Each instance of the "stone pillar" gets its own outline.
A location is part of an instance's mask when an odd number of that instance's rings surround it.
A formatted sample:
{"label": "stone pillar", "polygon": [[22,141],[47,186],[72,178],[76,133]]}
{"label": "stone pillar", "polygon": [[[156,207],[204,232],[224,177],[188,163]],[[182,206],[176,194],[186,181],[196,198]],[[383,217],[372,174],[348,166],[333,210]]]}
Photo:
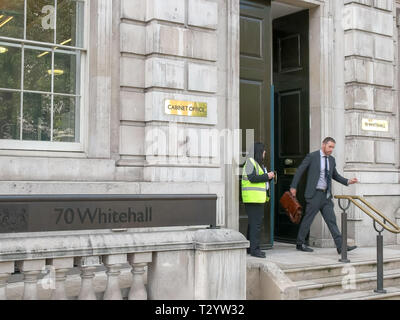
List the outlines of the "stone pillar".
{"label": "stone pillar", "polygon": [[137,253],[128,255],[128,260],[132,268],[133,279],[131,287],[128,298],[128,300],[147,300],[148,297],[146,288],[144,284],[144,278],[145,268],[152,260],[152,252],[148,253]]}
{"label": "stone pillar", "polygon": [[115,255],[108,255],[103,257],[103,262],[107,269],[106,273],[108,277],[106,290],[103,299],[106,300],[122,300],[122,296],[120,287],[119,282],[119,276],[121,272],[121,265],[127,262],[127,254],[117,254]]}
{"label": "stone pillar", "polygon": [[191,243],[187,249],[154,252],[152,262],[148,267],[148,278],[147,283],[149,300],[194,300],[194,281],[195,277],[194,254],[193,246]]}
{"label": "stone pillar", "polygon": [[17,261],[17,267],[24,275],[24,287],[23,300],[38,300],[38,293],[37,282],[39,274],[45,269],[45,260],[44,259],[40,260],[35,260]]}
{"label": "stone pillar", "polygon": [[97,267],[101,265],[99,256],[93,256],[89,257],[80,257],[75,260],[76,264],[81,268],[81,279],[82,279],[80,292],[77,300],[96,300],[95,291],[93,285],[93,279],[95,276],[94,270],[95,271]]}
{"label": "stone pillar", "polygon": [[91,55],[89,60],[91,73],[90,86],[88,94],[89,98],[89,110],[88,115],[89,119],[87,152],[89,157],[98,158],[110,158],[110,131],[111,127],[110,118],[112,106],[111,81],[113,68],[111,63],[112,47],[113,41],[112,24],[113,0],[99,0],[90,2],[91,9],[94,19],[90,19],[90,32],[89,43]]}
{"label": "stone pillar", "polygon": [[246,300],[246,249],[248,246],[248,242],[244,236],[238,232],[231,230],[201,230],[196,232],[195,237],[195,277],[194,300]]}
{"label": "stone pillar", "polygon": [[9,277],[14,271],[14,262],[0,262],[0,300],[7,300],[7,282]]}
{"label": "stone pillar", "polygon": [[55,269],[55,288],[52,292],[51,296],[51,300],[68,300],[65,287],[66,274],[69,270],[73,268],[73,262],[74,258],[65,258],[49,259],[48,263],[51,267]]}

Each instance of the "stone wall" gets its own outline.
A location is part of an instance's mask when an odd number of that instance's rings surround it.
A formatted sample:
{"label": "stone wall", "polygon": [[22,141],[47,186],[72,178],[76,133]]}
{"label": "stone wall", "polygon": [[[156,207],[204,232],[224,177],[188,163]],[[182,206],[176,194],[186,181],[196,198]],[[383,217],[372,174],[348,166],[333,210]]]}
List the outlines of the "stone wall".
{"label": "stone wall", "polygon": [[[399,205],[400,194],[399,153],[399,119],[398,96],[398,68],[396,12],[393,0],[365,0],[355,1],[345,0],[343,19],[344,35],[345,73],[345,172],[347,177],[356,176],[361,182],[349,188],[345,193],[363,196],[391,219],[395,221],[395,213]],[[353,209],[351,215],[350,232],[357,245],[375,245],[375,240],[372,220],[358,209]],[[389,126],[387,131],[370,131],[362,129],[362,119],[373,119],[387,121]],[[386,234],[384,243],[391,244],[396,244],[396,235]]]}
{"label": "stone wall", "polygon": [[[121,0],[120,47],[120,97],[121,115],[120,138],[120,158],[117,162],[118,168],[128,168],[137,172],[137,177],[143,181],[157,183],[156,188],[164,184],[167,188],[160,188],[160,193],[174,193],[186,186],[204,193],[204,186],[219,196],[220,209],[219,224],[225,224],[224,206],[224,167],[221,163],[223,149],[219,145],[221,131],[227,128],[227,123],[224,121],[227,107],[227,46],[228,36],[227,21],[230,14],[225,0],[212,1],[208,0]],[[201,102],[206,102],[208,106],[207,118],[167,115],[164,110],[164,103],[166,99]]]}
{"label": "stone wall", "polygon": [[[238,5],[229,3],[225,0],[100,0],[91,2],[87,9],[88,14],[85,75],[83,132],[84,136],[80,149],[70,151],[62,150],[30,149],[28,141],[24,150],[0,150],[0,163],[3,169],[0,175],[0,194],[39,194],[100,193],[169,194],[173,193],[218,194],[218,224],[234,227],[238,219],[234,209],[232,225],[227,225],[225,186],[225,167],[221,162],[224,146],[219,145],[221,130],[228,128],[238,128],[226,119],[230,112],[228,107],[238,110],[237,93],[228,97],[232,84],[228,82],[238,69],[232,72],[232,63],[236,63],[235,59],[229,60],[228,49],[239,45],[237,38],[232,38],[228,30],[229,22],[239,14],[232,11]],[[175,116],[164,114],[164,99],[205,102],[209,105],[207,118]]]}

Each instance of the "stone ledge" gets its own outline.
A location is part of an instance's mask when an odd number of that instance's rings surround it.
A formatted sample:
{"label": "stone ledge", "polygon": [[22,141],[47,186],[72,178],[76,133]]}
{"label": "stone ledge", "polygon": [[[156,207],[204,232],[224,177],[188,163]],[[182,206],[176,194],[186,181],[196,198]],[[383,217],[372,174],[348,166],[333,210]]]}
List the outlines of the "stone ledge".
{"label": "stone ledge", "polygon": [[255,269],[259,270],[259,274],[252,277],[253,281],[257,281],[257,283],[247,283],[247,292],[253,295],[249,298],[256,300],[299,300],[299,290],[292,280],[274,263],[265,261],[261,262],[247,261],[247,273]]}
{"label": "stone ledge", "polygon": [[196,232],[194,242],[195,242],[194,246],[196,250],[206,251],[215,250],[221,250],[244,249],[249,247],[249,242],[242,234],[232,230],[224,229],[213,229],[209,230],[200,230]]}
{"label": "stone ledge", "polygon": [[143,233],[128,232],[123,234],[108,233],[104,233],[81,235],[48,236],[44,235],[35,237],[33,235],[23,238],[10,236],[2,238],[0,242],[0,261],[15,261],[39,259],[49,259],[53,258],[118,254],[142,252],[174,251],[183,250],[213,250],[244,249],[248,247],[248,242],[243,235],[236,231],[227,229],[207,229],[207,230],[151,232]]}

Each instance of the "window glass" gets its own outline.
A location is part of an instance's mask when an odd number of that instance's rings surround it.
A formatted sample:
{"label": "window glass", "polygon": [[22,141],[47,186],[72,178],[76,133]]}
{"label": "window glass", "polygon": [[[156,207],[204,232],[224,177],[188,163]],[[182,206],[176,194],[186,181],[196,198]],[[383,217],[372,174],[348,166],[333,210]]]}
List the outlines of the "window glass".
{"label": "window glass", "polygon": [[57,27],[56,42],[59,44],[63,44],[78,47],[82,47],[83,43],[83,34],[78,31],[79,27],[83,25],[83,2],[79,1],[67,0],[58,0],[57,5]]}
{"label": "window glass", "polygon": [[38,91],[51,92],[51,79],[52,67],[51,54],[44,50],[25,49],[24,64],[24,89],[27,90]]}
{"label": "window glass", "polygon": [[24,38],[24,0],[0,0],[0,36],[8,37],[13,38],[17,38],[21,39]]}
{"label": "window glass", "polygon": [[78,0],[0,0],[0,139],[16,140],[69,142],[80,142],[80,125],[81,81],[81,58],[83,54],[84,1]]}
{"label": "window glass", "polygon": [[54,134],[53,141],[66,142],[75,142],[76,140],[75,127],[76,123],[76,99],[80,99],[79,98],[60,96],[55,95],[54,98]]}
{"label": "window glass", "polygon": [[23,117],[23,140],[44,141],[50,141],[51,131],[51,96],[46,94],[26,93],[24,94]]}
{"label": "window glass", "polygon": [[59,93],[76,94],[77,92],[76,84],[77,70],[77,56],[75,52],[63,53],[56,50],[54,57],[54,92]]}
{"label": "window glass", "polygon": [[20,47],[11,46],[11,44],[3,43],[0,42],[0,88],[19,89],[21,88],[21,51],[22,51]]}
{"label": "window glass", "polygon": [[28,40],[33,40],[43,42],[54,43],[55,17],[55,0],[27,0],[27,25],[26,36]]}
{"label": "window glass", "polygon": [[20,106],[21,108],[20,99],[20,93],[12,92],[0,92],[0,139],[19,139],[20,133]]}

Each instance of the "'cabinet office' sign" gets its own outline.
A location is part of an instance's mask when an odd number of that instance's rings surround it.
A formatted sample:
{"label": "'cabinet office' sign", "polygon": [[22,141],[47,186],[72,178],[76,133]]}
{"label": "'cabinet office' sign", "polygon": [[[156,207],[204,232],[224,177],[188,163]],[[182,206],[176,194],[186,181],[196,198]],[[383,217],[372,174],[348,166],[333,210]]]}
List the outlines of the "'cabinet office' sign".
{"label": "'cabinet office' sign", "polygon": [[387,120],[371,119],[363,118],[362,121],[362,130],[369,131],[388,132],[389,130],[389,123]]}
{"label": "'cabinet office' sign", "polygon": [[182,101],[176,100],[165,100],[165,113],[169,115],[183,116],[194,117],[207,117],[207,103],[203,102]]}

